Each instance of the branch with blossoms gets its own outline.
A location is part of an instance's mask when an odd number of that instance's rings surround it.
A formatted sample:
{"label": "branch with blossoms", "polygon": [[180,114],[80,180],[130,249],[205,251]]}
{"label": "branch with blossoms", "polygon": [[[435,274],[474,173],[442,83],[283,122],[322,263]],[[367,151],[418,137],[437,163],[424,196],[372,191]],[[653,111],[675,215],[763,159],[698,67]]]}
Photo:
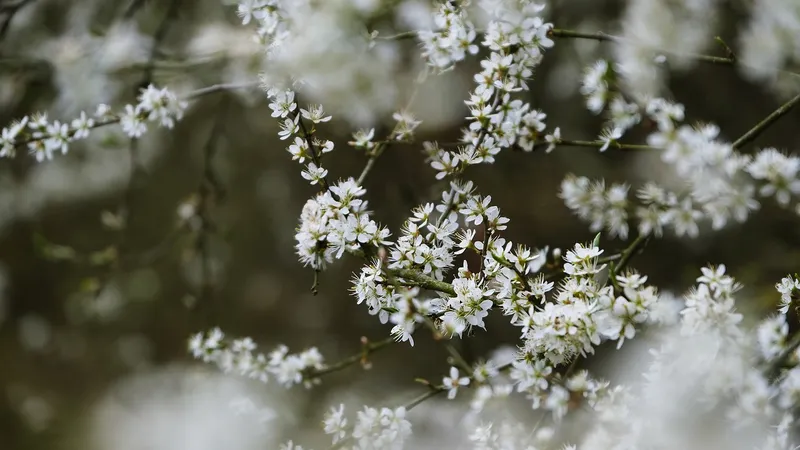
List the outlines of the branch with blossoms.
{"label": "branch with blossoms", "polygon": [[[251,337],[229,338],[217,327],[190,337],[191,355],[226,372],[288,387],[314,388],[324,376],[356,365],[369,366],[368,356],[396,345],[416,346],[414,337],[429,332],[449,351],[448,370],[440,383],[421,380],[428,390],[397,407],[365,407],[349,420],[342,405],[330,409],[322,424],[334,448],[415,448],[409,411],[445,392],[453,403],[474,394],[463,421],[471,429],[457,445],[479,448],[552,448],[579,441],[581,449],[628,447],[691,448],[674,417],[725,418],[724,436],[754,427],[762,448],[789,449],[800,386],[800,336],[787,323],[787,313],[800,297],[798,277],[786,277],[777,285],[782,307],[752,328],[735,307],[742,288],[722,265],[705,267],[682,301],[660,291],[630,265],[650,241],[666,234],[693,237],[748,219],[761,205],[757,197],[774,197],[779,205],[800,211],[800,158],[768,147],[746,154],[739,151],[800,103],[797,95],[731,143],[715,124],[688,124],[683,104],[641,88],[670,68],[668,63],[689,60],[751,70],[755,68],[723,42],[724,57],[641,44],[624,36],[559,29],[544,20],[545,6],[511,0],[437,3],[424,26],[381,37],[387,15],[402,14],[393,2],[379,7],[363,2],[290,2],[274,0],[241,0],[236,7],[244,26],[253,23],[269,69],[259,80],[281,129],[277,134],[308,183],[321,189],[303,205],[294,239],[298,261],[315,272],[314,293],[319,289],[316,276],[348,256],[364,263],[353,277],[351,290],[356,302],[386,327],[388,336],[376,341],[362,339],[360,351],[330,364],[315,346],[293,354],[284,344],[262,354]],[[650,151],[662,158],[663,168],[681,182],[671,189],[648,179],[628,199],[632,186],[570,174],[561,182],[559,197],[597,236],[566,250],[533,247],[507,238],[511,219],[467,177],[471,166],[492,164],[508,152],[560,151],[568,147]],[[362,121],[368,103],[389,96],[386,82],[392,57],[380,45],[393,45],[413,38],[428,69],[436,74],[458,69],[467,58],[480,59],[465,105],[469,112],[460,138],[455,144],[414,140],[421,122],[404,108],[390,111],[394,126],[388,136],[375,138],[375,128],[357,130],[348,145],[365,154],[363,170],[336,180],[325,166],[337,148],[316,126],[334,120],[318,102],[300,106],[298,99],[348,100],[340,123]],[[3,129],[0,155],[10,157],[23,145],[42,163],[97,127],[119,122],[127,135],[137,139],[152,121],[170,129],[188,106],[168,90],[148,86],[134,104],[114,113],[106,106],[69,124],[34,115]],[[525,96],[541,63],[566,39],[587,39],[615,44],[619,61],[600,59],[585,70],[578,88],[590,113],[605,118],[595,140],[563,139],[561,127],[552,125],[544,108]],[[413,208],[397,231],[376,222],[364,183],[384,152],[399,143],[421,150],[434,179],[446,181],[446,190]],[[579,365],[607,344],[619,350],[631,339],[642,340],[656,350],[629,368],[645,375],[604,381]],[[491,334],[489,315],[499,316],[519,334],[508,353],[472,363],[452,343]],[[533,436],[528,421],[505,411],[513,399],[526,402],[553,433]],[[620,253],[607,254],[610,238],[627,241]],[[648,134],[643,143],[626,141],[634,129]],[[219,91],[214,86],[189,94],[189,99]],[[775,74],[795,76],[790,67],[774,67]],[[569,436],[570,424],[582,423],[582,433]],[[336,77],[315,67],[336,69]]]}
{"label": "branch with blossoms", "polygon": [[[392,336],[413,345],[413,334],[421,323],[444,336],[459,337],[485,327],[484,318],[496,308],[522,329],[522,345],[509,373],[516,390],[534,398],[534,408],[545,406],[558,421],[566,415],[574,392],[589,399],[590,408],[598,408],[614,391],[608,384],[591,379],[584,371],[573,377],[578,355],[590,353],[604,340],[616,340],[619,346],[636,335],[636,326],[662,320],[653,315],[660,297],[644,276],[624,269],[652,236],[660,236],[665,225],[673,223],[677,234],[698,235],[698,220],[711,213],[716,229],[724,225],[730,213],[742,221],[753,202],[739,197],[737,170],[750,173],[756,180],[773,178],[734,152],[735,144],[726,150],[713,128],[697,130],[676,127],[683,118],[683,108],[664,99],[654,99],[643,107],[620,96],[620,74],[604,61],[587,72],[582,90],[592,113],[609,112],[609,124],[595,142],[562,139],[559,127],[544,135],[546,115],[512,96],[524,88],[544,49],[554,45],[549,36],[584,38],[591,36],[554,29],[536,17],[514,27],[508,17],[498,13],[482,35],[490,55],[482,63],[483,71],[474,77],[478,85],[467,104],[471,112],[470,123],[457,150],[444,150],[434,142],[423,145],[437,179],[450,178],[450,189],[442,193],[442,202],[415,207],[395,242],[389,242],[389,232],[370,218],[361,184],[380,151],[371,154],[363,175],[334,185],[305,205],[297,238],[300,261],[320,271],[347,252],[362,257],[379,254],[354,280],[354,294],[383,323],[393,323]],[[531,151],[546,144],[548,153],[562,145],[661,151],[667,163],[675,163],[678,174],[696,184],[708,180],[709,170],[719,181],[715,191],[683,198],[650,184],[640,194],[646,207],[633,212],[640,217],[639,235],[621,254],[608,258],[611,268],[598,262],[602,251],[597,245],[577,246],[565,255],[564,278],[555,297],[546,303],[546,294],[555,287],[540,272],[549,252],[537,252],[508,242],[500,236],[508,221],[491,202],[491,197],[476,195],[472,183],[457,180],[469,165],[491,163],[503,148]],[[325,422],[325,431],[333,436],[334,449],[356,441],[361,445],[387,445],[391,435],[397,448],[410,433],[404,418],[407,410],[445,390],[451,399],[474,378],[460,376],[458,367],[452,367],[449,377],[403,407],[378,411],[366,407],[351,430],[341,407],[332,409]],[[568,178],[561,188],[566,204],[592,223],[592,230],[607,228],[611,236],[628,237],[627,185],[590,184],[586,178]],[[435,21],[439,29],[398,35],[420,39],[424,56],[435,69],[447,70],[479,48],[472,43],[478,34],[464,10],[450,2],[441,5]],[[704,145],[732,156],[740,163],[717,169],[713,160],[700,169],[685,164],[694,159],[672,156],[681,150]],[[714,292],[707,301],[714,303],[736,289],[722,271],[711,270],[698,280]],[[638,124],[644,115],[659,126],[646,145],[620,143],[624,133]],[[450,282],[445,277],[453,269],[456,256],[466,251],[474,252],[482,261],[476,273],[465,263]],[[279,10],[270,10],[263,18],[269,29],[282,27]],[[319,161],[313,158],[304,176],[314,184],[320,177]],[[373,148],[371,131],[356,135],[357,148]],[[696,57],[707,62],[730,64],[736,61],[728,46],[729,57]],[[567,365],[563,384],[551,379],[555,366]],[[475,241],[475,227],[483,225],[483,240]],[[459,367],[469,370],[455,352],[450,352]],[[303,163],[303,148],[289,149]],[[693,200],[703,201],[704,211],[695,210]],[[607,273],[607,282],[600,282],[600,273]],[[246,11],[258,18],[258,8]],[[439,293],[426,299],[424,291]],[[282,138],[293,131],[286,125]],[[292,112],[275,110],[279,117]],[[524,10],[534,14],[541,11],[535,8]],[[765,125],[749,134],[756,135]]]}

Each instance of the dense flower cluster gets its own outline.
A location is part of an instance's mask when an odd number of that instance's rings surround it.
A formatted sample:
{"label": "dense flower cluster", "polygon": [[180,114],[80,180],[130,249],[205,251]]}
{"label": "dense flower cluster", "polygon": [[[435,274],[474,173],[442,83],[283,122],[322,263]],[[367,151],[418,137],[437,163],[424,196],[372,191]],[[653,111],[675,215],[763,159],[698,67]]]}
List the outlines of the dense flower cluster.
{"label": "dense flower cluster", "polygon": [[318,270],[324,269],[326,265],[336,259],[341,258],[345,251],[351,252],[366,251],[371,248],[386,244],[390,233],[388,229],[380,226],[370,218],[366,202],[360,198],[366,191],[355,183],[353,178],[340,182],[308,201],[303,208],[300,225],[296,235],[297,244],[296,248],[302,262]]}
{"label": "dense flower cluster", "polygon": [[477,36],[475,27],[469,19],[466,12],[454,2],[443,2],[438,6],[438,10],[433,15],[433,19],[436,29],[419,31],[418,37],[422,45],[422,56],[428,60],[429,64],[440,70],[448,69],[454,64],[465,59],[467,54],[475,55],[478,51],[478,47],[474,42]]}

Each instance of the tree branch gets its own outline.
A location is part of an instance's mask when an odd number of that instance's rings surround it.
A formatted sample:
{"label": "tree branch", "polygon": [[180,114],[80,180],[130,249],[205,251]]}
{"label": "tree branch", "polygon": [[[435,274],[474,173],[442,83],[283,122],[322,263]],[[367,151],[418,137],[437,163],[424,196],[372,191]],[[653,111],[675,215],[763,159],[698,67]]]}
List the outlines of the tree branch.
{"label": "tree branch", "polygon": [[366,338],[362,338],[362,350],[358,353],[350,356],[330,365],[325,366],[323,369],[311,370],[306,373],[304,378],[309,379],[315,379],[331,373],[339,371],[357,363],[365,364],[367,356],[391,344],[396,343],[396,341],[392,336],[383,340],[375,342],[369,342]]}
{"label": "tree branch", "polygon": [[782,105],[772,113],[756,125],[735,141],[732,145],[733,149],[738,149],[757,138],[760,134],[773,124],[779,119],[793,109],[800,101],[800,93]]}

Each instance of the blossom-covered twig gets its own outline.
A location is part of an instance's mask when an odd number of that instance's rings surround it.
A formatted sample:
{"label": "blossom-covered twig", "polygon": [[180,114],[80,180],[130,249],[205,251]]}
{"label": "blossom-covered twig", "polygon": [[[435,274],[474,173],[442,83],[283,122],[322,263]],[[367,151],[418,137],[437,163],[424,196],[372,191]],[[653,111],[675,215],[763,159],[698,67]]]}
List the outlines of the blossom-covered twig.
{"label": "blossom-covered twig", "polygon": [[26,116],[3,129],[0,138],[0,157],[15,157],[18,147],[27,146],[40,162],[52,158],[52,154],[56,150],[66,153],[72,141],[86,138],[93,129],[121,123],[125,133],[132,137],[141,136],[146,130],[146,121],[156,121],[168,128],[173,127],[176,120],[180,119],[189,101],[211,94],[228,90],[249,89],[258,83],[232,83],[213,85],[190,92],[180,99],[167,89],[158,89],[152,85],[143,90],[136,105],[127,105],[118,113],[113,112],[110,106],[101,103],[92,117],[84,113],[69,124],[57,120],[50,122],[45,114],[34,115],[30,117]]}

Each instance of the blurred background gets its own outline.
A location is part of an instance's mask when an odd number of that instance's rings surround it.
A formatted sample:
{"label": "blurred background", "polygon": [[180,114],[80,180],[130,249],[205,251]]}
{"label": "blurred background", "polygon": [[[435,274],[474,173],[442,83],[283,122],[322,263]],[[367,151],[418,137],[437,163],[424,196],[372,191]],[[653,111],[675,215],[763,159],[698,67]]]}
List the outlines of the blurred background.
{"label": "blurred background", "polygon": [[[413,351],[402,344],[373,355],[368,372],[357,365],[327,377],[311,392],[300,387],[288,390],[219,377],[213,369],[194,362],[185,347],[190,334],[219,326],[230,336],[250,336],[266,351],[283,342],[294,352],[316,345],[330,363],[359,351],[361,336],[380,341],[390,332],[349,295],[350,279],[362,262],[348,257],[320,275],[318,296],[311,293],[314,273],[300,264],[294,254],[294,233],[302,206],[317,190],[300,177],[300,166],[291,160],[262,91],[245,89],[208,95],[193,102],[174,130],[154,129],[133,143],[114,127],[101,128],[65,155],[40,165],[21,151],[17,159],[0,159],[0,449],[99,449],[260,448],[306,428],[317,429],[323,410],[339,401],[385,405],[412,397],[422,389],[413,378],[441,379],[447,368],[445,349],[422,332]],[[149,82],[185,93],[206,85],[255,81],[264,61],[252,27],[243,27],[232,6],[213,0],[0,0],[0,121],[5,125],[36,110],[66,121],[105,102],[117,108],[134,101],[139,87]],[[568,247],[594,237],[556,195],[566,173],[633,184],[669,177],[656,154],[561,147],[553,153],[502,152],[494,165],[471,168],[468,176],[511,220],[506,237],[533,247]],[[764,313],[777,302],[774,284],[800,264],[800,241],[795,214],[766,201],[749,222],[691,240],[666,237],[651,242],[632,264],[664,292],[684,293],[706,263],[726,263],[729,272],[747,286],[740,308]],[[667,95],[686,105],[687,119],[715,122],[732,141],[781,104],[782,92],[751,83],[732,66],[698,65],[669,75]],[[611,44],[557,39],[525,95],[567,139],[595,139],[603,121],[586,110],[577,89],[584,66],[612,53]],[[438,199],[446,185],[435,181],[419,144],[389,147],[365,183],[370,210],[396,233],[413,206]],[[474,57],[447,74],[427,77],[408,109],[423,121],[415,140],[456,141],[467,112],[463,104],[480,61]],[[546,19],[565,29],[617,32],[625,1],[550,1]],[[320,135],[337,143],[324,164],[333,180],[359,174],[367,158],[346,144],[359,124],[344,119],[348,102],[331,103],[332,121],[318,126]],[[385,80],[396,88],[396,110],[407,105],[410,83],[424,67],[413,40],[396,44],[396,79]],[[517,341],[517,332],[496,316],[485,333],[479,332],[459,344],[471,359]],[[797,147],[799,110],[788,114],[743,151],[766,145],[789,150]],[[738,32],[748,20],[744,2],[718,2],[716,33],[736,49]],[[238,419],[224,420],[213,412],[240,397],[239,408],[269,437],[257,436]],[[390,112],[371,118],[378,137],[385,136],[393,125]],[[603,239],[602,246],[611,254],[625,247],[625,241]],[[707,53],[725,56],[723,49],[710,43]],[[640,142],[645,134],[630,134],[625,141]],[[441,413],[429,420],[448,420]]]}

